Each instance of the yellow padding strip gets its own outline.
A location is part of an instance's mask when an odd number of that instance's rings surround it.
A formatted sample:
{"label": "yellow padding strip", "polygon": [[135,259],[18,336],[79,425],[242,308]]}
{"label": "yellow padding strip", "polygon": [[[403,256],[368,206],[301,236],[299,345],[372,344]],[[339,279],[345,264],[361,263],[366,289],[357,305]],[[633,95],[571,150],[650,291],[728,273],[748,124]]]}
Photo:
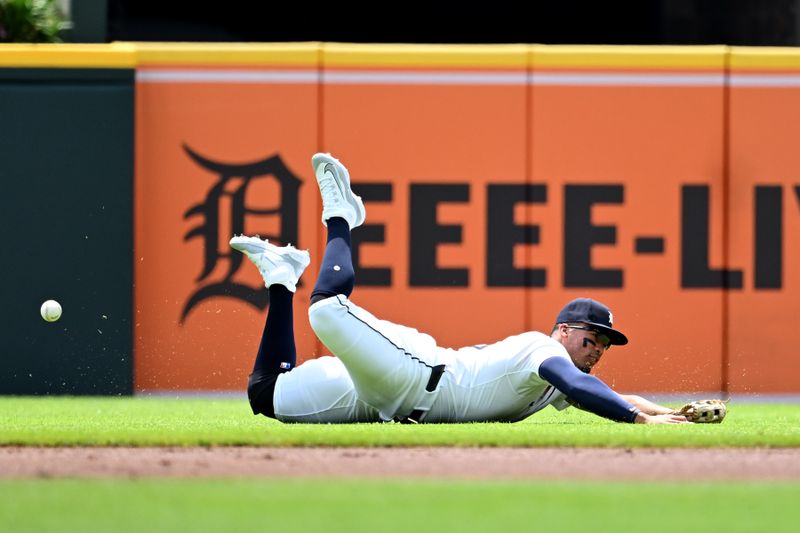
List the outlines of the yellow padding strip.
{"label": "yellow padding strip", "polygon": [[796,48],[760,47],[733,47],[730,59],[730,65],[733,70],[800,70],[800,51]]}
{"label": "yellow padding strip", "polygon": [[363,44],[323,43],[323,62],[326,67],[340,67],[344,68],[367,67],[392,68],[420,68],[433,67],[456,68],[511,68],[526,69],[529,45],[442,45],[398,44]]}
{"label": "yellow padding strip", "polygon": [[97,44],[5,44],[0,44],[0,67],[13,68],[134,68],[136,64],[135,47],[127,43]]}
{"label": "yellow padding strip", "polygon": [[707,46],[637,46],[541,45],[512,44],[506,45],[459,45],[304,43],[136,43],[117,42],[108,44],[0,44],[0,68],[133,68],[139,65],[248,65],[317,67],[321,58],[325,67],[358,68],[477,68],[526,69],[529,65],[536,69],[560,69],[711,70],[723,69],[727,59],[733,70],[800,70],[800,49],[790,48]]}
{"label": "yellow padding strip", "polygon": [[291,65],[317,67],[319,62],[320,44],[316,43],[135,43],[138,64],[151,64],[224,65]]}
{"label": "yellow padding strip", "polygon": [[724,69],[725,60],[729,47],[723,46],[603,46],[535,45],[532,49],[532,65],[536,68],[560,68],[573,69],[588,68],[592,69],[613,68],[644,70],[675,69],[683,70],[704,69]]}

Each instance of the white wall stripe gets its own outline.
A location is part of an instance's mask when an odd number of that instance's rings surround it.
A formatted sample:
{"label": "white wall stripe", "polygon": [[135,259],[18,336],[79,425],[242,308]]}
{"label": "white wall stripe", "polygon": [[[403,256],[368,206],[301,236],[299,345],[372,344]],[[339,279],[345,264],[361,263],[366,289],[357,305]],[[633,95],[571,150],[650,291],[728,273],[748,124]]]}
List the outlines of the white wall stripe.
{"label": "white wall stripe", "polygon": [[662,73],[654,74],[628,74],[594,73],[532,73],[531,78],[532,85],[558,85],[581,86],[721,86],[724,82],[724,74],[666,74]]}
{"label": "white wall stripe", "polygon": [[487,72],[483,73],[469,72],[425,72],[403,71],[398,72],[376,71],[363,72],[359,71],[327,71],[323,73],[323,83],[334,84],[366,84],[455,85],[525,85],[527,81],[527,75],[524,71],[505,73]]}
{"label": "white wall stripe", "polygon": [[319,83],[319,71],[268,71],[246,70],[156,70],[141,69],[136,71],[136,81],[144,83],[301,83]]}
{"label": "white wall stripe", "polygon": [[735,74],[730,76],[729,84],[733,87],[773,87],[777,88],[784,87],[800,87],[800,75],[753,75]]}
{"label": "white wall stripe", "polygon": [[[136,81],[142,83],[216,83],[313,84],[320,83],[346,85],[431,85],[438,86],[455,85],[478,86],[482,85],[517,86],[529,84],[543,86],[681,86],[718,87],[724,85],[726,79],[723,73],[697,74],[639,73],[635,74],[574,72],[542,73],[508,72],[504,73],[393,71],[325,71],[321,73],[315,70],[296,71],[284,70],[168,70],[143,68],[136,71]],[[800,87],[800,74],[732,74],[727,78],[731,87]]]}

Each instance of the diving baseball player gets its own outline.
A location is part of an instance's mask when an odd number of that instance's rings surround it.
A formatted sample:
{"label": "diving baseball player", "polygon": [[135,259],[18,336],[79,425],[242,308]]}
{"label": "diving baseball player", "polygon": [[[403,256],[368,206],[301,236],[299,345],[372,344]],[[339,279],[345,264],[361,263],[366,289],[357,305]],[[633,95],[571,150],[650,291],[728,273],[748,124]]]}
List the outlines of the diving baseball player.
{"label": "diving baseball player", "polygon": [[298,279],[310,262],[309,253],[290,246],[278,247],[256,237],[235,236],[229,244],[243,253],[257,266],[269,291],[270,305],[260,346],[248,385],[248,395],[253,412],[286,422],[335,423],[394,421],[421,423],[442,422],[519,421],[550,405],[560,410],[573,405],[615,421],[634,423],[686,423],[686,418],[638,396],[620,396],[589,372],[612,345],[625,345],[628,338],[613,328],[610,309],[596,301],[584,297],[569,302],[557,316],[551,334],[529,331],[490,344],[453,349],[438,346],[432,337],[417,330],[379,319],[349,299],[354,286],[350,231],[364,223],[365,210],[361,199],[351,191],[348,171],[336,158],[320,152],[311,158],[323,201],[322,221],[327,227],[327,244],[309,308],[310,323],[317,336],[335,355],[310,360],[297,367],[292,318],[292,301]]}

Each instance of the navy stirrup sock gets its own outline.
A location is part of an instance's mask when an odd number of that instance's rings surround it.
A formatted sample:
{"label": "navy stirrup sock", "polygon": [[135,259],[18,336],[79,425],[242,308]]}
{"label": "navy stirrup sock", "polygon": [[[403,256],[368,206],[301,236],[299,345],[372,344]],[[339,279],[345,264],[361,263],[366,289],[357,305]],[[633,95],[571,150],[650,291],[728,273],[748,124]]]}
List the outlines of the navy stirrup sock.
{"label": "navy stirrup sock", "polygon": [[343,218],[333,217],[327,221],[328,232],[327,243],[322,263],[317,281],[311,296],[311,303],[340,294],[349,296],[353,290],[355,277],[352,261],[350,231],[349,224]]}
{"label": "navy stirrup sock", "polygon": [[296,350],[293,327],[293,293],[282,285],[274,284],[269,287],[269,295],[270,305],[264,330],[252,374],[278,374],[293,369],[296,363]]}

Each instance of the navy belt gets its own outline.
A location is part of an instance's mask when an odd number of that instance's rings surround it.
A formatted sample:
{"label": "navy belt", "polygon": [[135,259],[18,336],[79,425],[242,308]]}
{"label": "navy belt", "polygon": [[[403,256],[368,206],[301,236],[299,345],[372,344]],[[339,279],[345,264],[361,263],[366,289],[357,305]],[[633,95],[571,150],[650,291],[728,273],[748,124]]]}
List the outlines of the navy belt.
{"label": "navy belt", "polygon": [[[445,365],[443,364],[432,367],[430,376],[425,390],[428,392],[432,392],[436,389],[445,370]],[[394,421],[405,424],[417,424],[422,422],[427,411],[418,409],[413,411],[406,417],[396,417]]]}

